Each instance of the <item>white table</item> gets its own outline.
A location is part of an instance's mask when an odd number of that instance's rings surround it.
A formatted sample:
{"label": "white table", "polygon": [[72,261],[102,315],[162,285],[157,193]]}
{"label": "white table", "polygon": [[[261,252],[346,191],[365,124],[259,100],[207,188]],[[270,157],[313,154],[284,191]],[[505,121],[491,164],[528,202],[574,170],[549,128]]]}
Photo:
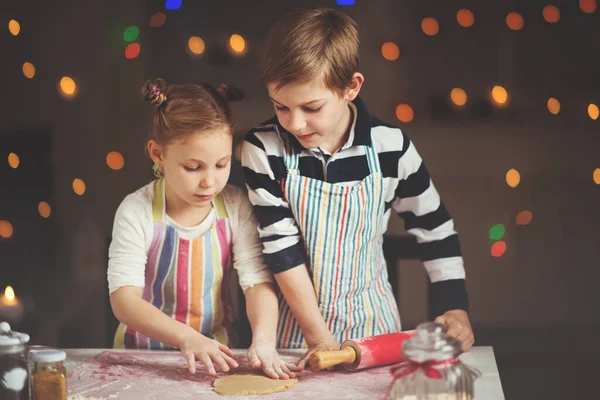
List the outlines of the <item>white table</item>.
{"label": "white table", "polygon": [[[215,379],[200,371],[193,377],[188,375],[183,359],[178,352],[169,352],[103,349],[67,349],[66,367],[71,373],[69,377],[69,395],[77,394],[115,399],[124,399],[135,398],[141,394],[148,399],[164,399],[164,394],[158,393],[172,384],[175,391],[182,392],[170,392],[172,399],[187,398],[189,394],[199,395],[203,398],[224,399],[212,391],[212,381]],[[382,398],[390,381],[389,368],[382,367],[356,372],[343,371],[314,373],[308,371],[305,376],[300,376],[300,383],[288,391],[260,397],[267,399],[313,398],[317,392],[319,400],[365,398]],[[460,356],[463,362],[479,370],[483,375],[475,381],[475,399],[480,400],[503,400],[504,396],[494,354],[492,347],[473,347],[470,351]],[[101,369],[102,362],[93,358],[106,351],[111,352],[107,355],[112,357],[108,363],[113,370],[104,369],[105,376],[92,376],[90,372]],[[282,350],[281,354],[289,361],[293,361],[303,354],[303,350]],[[235,350],[236,355],[243,358],[244,350]],[[132,361],[136,356],[138,360],[145,360],[139,365]],[[128,357],[121,366],[119,357]],[[187,383],[194,386],[183,389]],[[111,379],[120,380],[111,384]],[[135,372],[146,368],[144,372]]]}

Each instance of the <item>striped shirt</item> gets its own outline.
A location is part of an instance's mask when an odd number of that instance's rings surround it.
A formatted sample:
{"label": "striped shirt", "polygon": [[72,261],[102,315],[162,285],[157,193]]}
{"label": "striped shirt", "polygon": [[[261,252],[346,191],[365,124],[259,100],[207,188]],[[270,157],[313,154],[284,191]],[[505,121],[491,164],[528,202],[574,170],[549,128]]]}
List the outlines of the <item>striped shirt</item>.
{"label": "striped shirt", "polygon": [[306,149],[288,132],[281,126],[275,117],[253,128],[247,135],[242,145],[242,164],[250,199],[254,207],[259,224],[259,234],[264,247],[265,260],[271,271],[275,274],[309,262],[300,231],[283,194],[281,183],[287,174],[283,158],[282,142],[278,134],[289,135],[293,150],[299,154],[299,169],[300,175],[324,181],[351,186],[357,184],[371,173],[368,165],[365,148],[373,145],[378,155],[384,181],[384,194],[385,208],[382,236],[385,232],[392,209],[404,220],[407,232],[415,236],[417,240],[420,258],[423,262],[431,282],[431,309],[434,317],[452,309],[467,310],[468,304],[465,283],[465,274],[458,236],[451,218],[432,182],[426,167],[410,139],[398,128],[387,124],[370,115],[361,99],[357,98],[351,105],[354,119],[347,142],[333,156],[320,148]]}

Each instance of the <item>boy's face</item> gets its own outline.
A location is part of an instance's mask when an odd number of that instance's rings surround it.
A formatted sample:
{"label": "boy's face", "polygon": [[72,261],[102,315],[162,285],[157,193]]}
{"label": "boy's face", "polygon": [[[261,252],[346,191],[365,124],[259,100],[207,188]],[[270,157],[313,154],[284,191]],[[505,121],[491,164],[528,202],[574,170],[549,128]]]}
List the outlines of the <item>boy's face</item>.
{"label": "boy's face", "polygon": [[310,149],[321,147],[332,153],[338,150],[346,141],[351,114],[347,102],[353,100],[358,93],[360,86],[355,91],[351,86],[341,95],[326,87],[321,78],[302,83],[291,82],[277,90],[277,83],[272,83],[267,85],[268,92],[280,124],[288,131],[295,136],[303,147]]}

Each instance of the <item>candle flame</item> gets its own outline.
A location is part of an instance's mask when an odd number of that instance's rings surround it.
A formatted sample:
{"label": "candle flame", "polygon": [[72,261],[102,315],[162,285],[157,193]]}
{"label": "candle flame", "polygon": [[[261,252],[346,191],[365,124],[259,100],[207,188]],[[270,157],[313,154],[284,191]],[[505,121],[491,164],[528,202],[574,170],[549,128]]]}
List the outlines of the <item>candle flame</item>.
{"label": "candle flame", "polygon": [[15,294],[14,289],[10,286],[6,286],[4,294],[5,296],[8,301],[13,301],[15,298]]}

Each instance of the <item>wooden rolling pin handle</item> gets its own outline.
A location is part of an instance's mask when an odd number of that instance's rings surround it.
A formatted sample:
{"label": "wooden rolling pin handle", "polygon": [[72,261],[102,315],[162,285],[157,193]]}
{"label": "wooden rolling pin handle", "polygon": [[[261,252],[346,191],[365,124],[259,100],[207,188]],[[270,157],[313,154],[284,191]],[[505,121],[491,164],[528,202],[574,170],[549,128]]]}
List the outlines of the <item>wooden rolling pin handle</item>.
{"label": "wooden rolling pin handle", "polygon": [[341,350],[325,352],[316,352],[311,355],[309,359],[309,364],[313,371],[317,371],[341,364],[352,364],[356,360],[357,356],[356,351],[351,347],[346,347]]}

